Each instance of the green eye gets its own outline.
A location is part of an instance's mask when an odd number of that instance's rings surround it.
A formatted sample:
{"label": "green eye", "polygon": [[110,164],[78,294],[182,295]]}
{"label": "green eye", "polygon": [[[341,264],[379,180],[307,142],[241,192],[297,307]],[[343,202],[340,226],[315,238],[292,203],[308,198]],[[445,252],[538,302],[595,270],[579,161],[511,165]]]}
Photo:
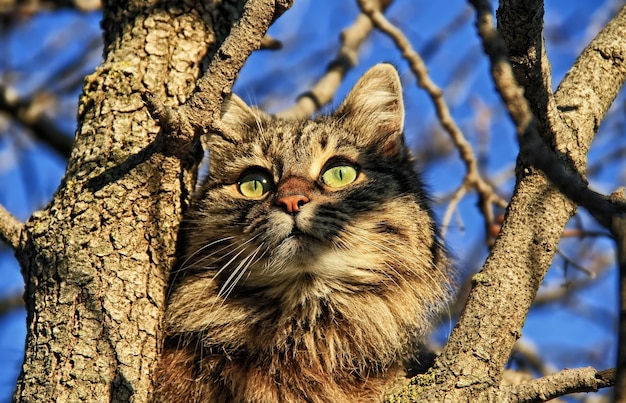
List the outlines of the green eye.
{"label": "green eye", "polygon": [[268,192],[272,187],[272,180],[268,173],[255,171],[243,175],[238,183],[238,188],[241,194],[250,198],[259,198]]}
{"label": "green eye", "polygon": [[357,170],[353,166],[347,165],[342,165],[338,166],[335,166],[328,169],[322,174],[322,181],[328,186],[332,188],[340,188],[345,186],[355,181],[357,177]]}

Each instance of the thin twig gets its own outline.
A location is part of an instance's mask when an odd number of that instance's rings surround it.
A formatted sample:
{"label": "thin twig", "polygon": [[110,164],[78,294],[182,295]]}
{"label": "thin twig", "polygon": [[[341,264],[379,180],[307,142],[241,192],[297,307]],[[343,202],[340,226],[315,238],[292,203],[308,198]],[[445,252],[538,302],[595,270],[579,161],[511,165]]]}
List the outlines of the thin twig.
{"label": "thin twig", "polygon": [[460,186],[455,190],[449,202],[442,219],[442,236],[445,236],[450,222],[458,204],[466,194],[468,190],[470,190],[472,186],[470,182],[464,179]]}
{"label": "thin twig", "polygon": [[198,80],[197,87],[199,91],[195,92],[181,109],[181,114],[185,114],[191,124],[200,130],[209,130],[221,132],[220,119],[220,108],[224,98],[229,95],[235,79],[251,52],[259,48],[267,30],[272,22],[282,13],[291,6],[294,0],[249,0],[245,5],[241,18],[236,22],[231,31],[214,56],[205,74]]}
{"label": "thin twig", "polygon": [[259,49],[264,50],[278,50],[282,48],[282,43],[278,40],[267,34],[262,38]]}
{"label": "thin twig", "polygon": [[7,243],[14,249],[18,249],[20,242],[20,238],[23,225],[19,220],[12,215],[0,204],[0,240]]}
{"label": "thin twig", "polygon": [[[352,25],[341,32],[341,46],[334,60],[330,62],[325,73],[310,90],[300,95],[295,105],[283,111],[277,113],[276,116],[286,119],[302,119],[310,116],[326,104],[331,101],[346,75],[356,64],[358,60],[358,53],[362,43],[368,37],[371,32],[373,27],[370,18],[363,13],[360,13]],[[382,0],[379,7],[386,8],[391,2],[391,0]]]}
{"label": "thin twig", "polygon": [[559,248],[556,250],[556,254],[561,257],[564,261],[566,265],[566,267],[571,265],[574,268],[582,272],[593,279],[594,277],[595,279],[595,272],[586,268],[585,267],[569,257]]}
{"label": "thin twig", "polygon": [[539,374],[542,376],[547,376],[555,372],[555,368],[548,364],[534,345],[522,337],[515,344],[512,351],[512,357],[515,357],[516,362],[518,362],[518,366],[525,367],[525,372]]}
{"label": "thin twig", "polygon": [[14,293],[4,296],[0,299],[0,317],[2,317],[8,313],[15,310],[19,308],[24,308],[24,298],[21,292],[17,293],[15,291]]}
{"label": "thin twig", "polygon": [[545,401],[567,394],[579,392],[594,392],[602,388],[613,386],[615,382],[615,369],[611,369],[599,371],[591,367],[574,369],[568,369],[552,374],[543,377],[533,381],[524,383],[514,386],[506,386],[501,388],[501,393],[502,401],[521,403]]}
{"label": "thin twig", "polygon": [[8,113],[14,119],[23,125],[31,129],[32,134],[38,139],[46,143],[53,150],[64,158],[68,158],[72,149],[73,139],[70,133],[63,132],[58,126],[45,116],[44,111],[51,105],[59,103],[53,94],[43,93],[37,94],[30,99],[26,100],[19,99],[15,93],[10,87],[0,86],[0,110]]}
{"label": "thin twig", "polygon": [[485,228],[487,229],[494,219],[492,203],[506,208],[507,202],[497,194],[491,185],[482,178],[478,168],[478,164],[471,145],[466,138],[452,117],[448,106],[443,96],[443,92],[430,78],[426,67],[419,53],[412,48],[411,44],[402,31],[389,22],[381,11],[369,0],[357,0],[362,12],[368,15],[376,27],[391,38],[401,52],[417,79],[418,85],[427,92],[434,106],[441,125],[448,134],[458,150],[461,158],[465,164],[466,172],[463,181],[452,198],[444,215],[442,226],[442,234],[444,235],[454,210],[466,192],[473,188],[478,192],[480,200],[480,207],[485,219]]}

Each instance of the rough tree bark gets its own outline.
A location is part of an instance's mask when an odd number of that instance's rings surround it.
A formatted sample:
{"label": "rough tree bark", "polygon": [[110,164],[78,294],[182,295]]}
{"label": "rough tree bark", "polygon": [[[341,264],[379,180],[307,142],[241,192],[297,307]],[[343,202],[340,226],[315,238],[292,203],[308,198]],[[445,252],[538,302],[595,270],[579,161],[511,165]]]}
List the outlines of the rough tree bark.
{"label": "rough tree bark", "polygon": [[[576,209],[575,205],[546,179],[545,175],[520,158],[518,162],[516,186],[501,231],[481,272],[473,278],[473,287],[464,310],[449,340],[430,373],[405,391],[404,396],[418,393],[419,401],[488,402],[519,401],[542,401],[572,391],[595,390],[605,384],[605,375],[614,376],[591,369],[573,374],[563,371],[563,376],[540,380],[516,388],[500,387],[503,371],[515,342],[521,335],[521,329],[538,288],[550,265],[565,225]],[[526,140],[522,133],[534,113],[537,117],[543,141],[552,148],[571,169],[584,174],[587,152],[601,121],[626,79],[626,67],[623,56],[626,52],[626,7],[606,26],[583,52],[553,95],[550,83],[550,67],[543,46],[543,1],[502,1],[498,11],[500,30],[513,52],[515,74],[524,87],[532,106],[524,100],[522,89],[516,87],[505,48],[495,50],[490,42],[496,33],[489,31],[494,22],[488,1],[470,1],[478,11],[477,27],[492,62],[492,74],[514,121],[518,127],[522,149]]]}
{"label": "rough tree bark", "polygon": [[178,106],[187,100],[202,71],[202,64],[211,58],[241,12],[243,0],[225,0],[208,2],[153,1],[107,2],[103,3],[104,61],[94,74],[86,78],[78,114],[78,129],[65,176],[49,205],[32,216],[22,229],[17,254],[25,276],[28,332],[25,360],[14,398],[19,401],[149,401],[152,389],[151,375],[160,351],[160,325],[164,302],[167,273],[175,254],[178,225],[194,188],[195,168],[200,151],[197,145],[174,150],[165,146],[158,127],[148,113],[141,96],[143,92],[149,91],[169,106]]}

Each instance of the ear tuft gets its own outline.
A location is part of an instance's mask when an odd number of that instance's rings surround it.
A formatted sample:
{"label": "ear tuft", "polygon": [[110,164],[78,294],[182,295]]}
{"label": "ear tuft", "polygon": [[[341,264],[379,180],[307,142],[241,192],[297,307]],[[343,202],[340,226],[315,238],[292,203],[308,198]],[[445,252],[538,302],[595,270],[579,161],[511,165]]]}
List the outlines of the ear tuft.
{"label": "ear tuft", "polygon": [[402,135],[404,123],[404,109],[401,84],[397,70],[391,64],[381,63],[368,70],[357,82],[337,111],[334,115],[341,119],[356,132],[365,137],[364,140],[370,143],[377,143],[382,147],[381,151],[388,157],[401,152],[404,145]]}

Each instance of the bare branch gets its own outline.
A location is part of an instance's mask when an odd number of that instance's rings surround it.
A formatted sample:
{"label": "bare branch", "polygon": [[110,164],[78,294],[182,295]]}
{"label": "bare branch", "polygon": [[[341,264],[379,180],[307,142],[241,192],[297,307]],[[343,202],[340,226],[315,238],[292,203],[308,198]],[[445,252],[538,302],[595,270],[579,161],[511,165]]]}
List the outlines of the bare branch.
{"label": "bare branch", "polygon": [[245,5],[242,16],[233,27],[229,35],[222,44],[214,56],[205,75],[198,80],[198,89],[181,109],[195,127],[202,129],[212,128],[216,131],[221,131],[219,125],[220,107],[224,99],[230,92],[235,79],[252,51],[259,49],[266,32],[272,22],[282,13],[291,6],[293,0],[284,0],[276,2],[272,0],[250,0]]}
{"label": "bare branch", "polygon": [[[492,72],[497,89],[501,96],[518,131],[521,155],[526,162],[541,169],[562,192],[575,202],[589,210],[594,217],[603,225],[610,229],[611,218],[622,210],[607,198],[589,189],[585,180],[578,174],[565,166],[562,159],[549,150],[540,136],[537,122],[524,95],[524,90],[518,86],[507,58],[508,53],[506,48],[493,26],[493,20],[489,3],[482,1],[472,1],[479,14],[478,31],[484,42],[485,51],[490,57],[492,64]],[[622,84],[626,76],[626,66],[622,66]],[[622,11],[626,20],[626,6]]]}
{"label": "bare branch", "polygon": [[[31,217],[23,229],[28,238],[17,255],[26,275],[26,298],[29,326],[23,370],[15,395],[15,401],[43,400],[150,401],[153,388],[152,376],[160,351],[167,274],[174,261],[180,220],[189,203],[195,184],[197,153],[180,156],[154,150],[159,130],[148,118],[140,94],[146,89],[161,97],[166,105],[179,105],[193,90],[202,60],[230,31],[243,47],[253,40],[258,45],[267,27],[277,14],[274,1],[254,1],[228,0],[218,8],[211,2],[160,2],[156,5],[141,1],[105,3],[102,25],[106,42],[103,65],[87,78],[78,113],[79,122],[74,149],[64,179],[47,208]],[[234,66],[228,77],[231,83],[238,70],[241,52],[218,52],[215,59]],[[228,89],[223,87],[224,77],[210,74],[218,86],[210,98],[221,98]],[[264,28],[246,32],[242,41],[240,27],[260,26]],[[87,368],[100,368],[99,377],[89,376]],[[135,34],[121,38],[116,35],[132,30]],[[39,354],[41,345],[46,345],[45,359]],[[232,22],[241,16],[244,7],[243,17],[233,29]],[[218,113],[221,100],[215,100]],[[99,335],[96,344],[92,335]],[[51,329],[47,333],[36,329]],[[92,241],[85,247],[87,237]]]}
{"label": "bare branch", "polygon": [[[623,85],[626,79],[626,22],[626,6],[623,6],[614,17],[597,35],[583,51],[560,84],[554,94],[560,114],[572,131],[571,136],[571,141],[575,141],[579,144],[588,144],[590,140],[597,131],[600,124]],[[588,146],[580,148],[579,154],[588,152]]]}
{"label": "bare branch", "polygon": [[[507,58],[508,53],[504,45],[493,28],[489,5],[485,2],[475,2],[477,8],[484,7],[479,13],[482,17],[479,23],[479,31],[485,44],[485,49],[492,61],[492,69],[496,86],[509,110],[511,116],[517,127],[520,140],[521,153],[526,161],[542,169],[561,191],[578,204],[588,209],[597,220],[606,227],[610,228],[611,217],[622,210],[607,198],[588,189],[586,181],[578,175],[566,169],[562,160],[549,151],[540,137],[536,121],[525,98],[521,89],[515,84]],[[626,6],[598,35],[590,45],[586,48],[561,84],[555,96],[562,101],[567,92],[569,107],[558,105],[559,109],[570,118],[570,112],[576,111],[574,127],[588,125],[587,121],[592,120],[593,124],[590,130],[579,130],[579,134],[592,135],[597,131],[598,123],[604,115],[626,79],[626,67],[623,56],[626,52],[626,41],[622,40],[626,34]],[[535,65],[544,66],[542,77],[549,75],[549,66],[544,50],[542,54],[542,62]],[[596,88],[601,86],[602,91],[592,91],[596,99],[589,100],[589,87]],[[587,65],[593,58],[602,60],[594,61],[592,66]],[[605,86],[605,80],[610,80],[613,85]],[[556,110],[556,106],[547,110]],[[540,96],[546,95],[544,90]]]}
{"label": "bare branch", "polygon": [[20,244],[20,240],[23,224],[16,218],[12,215],[0,204],[0,239],[10,245],[13,249],[17,249]]}
{"label": "bare branch", "polygon": [[14,119],[30,129],[36,138],[48,144],[56,152],[66,159],[69,157],[73,142],[71,135],[62,131],[54,124],[49,121],[43,114],[48,105],[56,103],[51,94],[41,94],[29,100],[20,100],[9,87],[0,86],[0,109],[10,114]]}
{"label": "bare branch", "polygon": [[536,380],[514,386],[507,386],[501,387],[500,397],[503,401],[519,403],[528,403],[540,401],[546,401],[561,396],[572,393],[581,392],[594,392],[602,388],[613,386],[615,382],[615,369],[599,371],[591,367],[570,369],[546,376]]}
{"label": "bare branch", "polygon": [[[341,37],[341,46],[334,60],[330,62],[325,73],[309,91],[300,95],[295,105],[290,108],[276,114],[276,116],[287,119],[302,119],[310,116],[326,104],[331,101],[346,75],[357,63],[358,52],[361,45],[368,36],[373,28],[370,18],[365,13],[360,13],[353,24],[342,32]],[[391,0],[378,0],[380,7],[385,8],[391,3]]]}
{"label": "bare branch", "polygon": [[[503,224],[491,253],[481,272],[473,277],[473,287],[464,310],[443,351],[431,371],[437,378],[437,386],[426,388],[424,401],[464,401],[470,396],[477,401],[488,401],[491,397],[489,390],[491,386],[500,382],[503,369],[515,342],[519,337],[529,308],[551,262],[566,223],[575,212],[575,205],[559,192],[537,171],[525,165],[523,159],[519,159],[517,169],[517,184]],[[533,118],[521,88],[517,86],[507,59],[506,50],[493,26],[493,18],[488,0],[472,2],[478,12],[478,28],[486,50],[492,60],[492,72],[497,85],[506,84],[504,98],[515,123],[521,128],[520,137],[531,124],[535,127]],[[588,149],[592,136],[580,138],[580,143],[568,144],[568,133],[555,132],[553,140],[556,148]],[[576,153],[570,157],[577,166],[585,166],[586,153]]]}
{"label": "bare branch", "polygon": [[[623,213],[615,216],[612,222],[612,231],[616,239],[619,270],[620,275],[619,279],[620,305],[618,335],[617,378],[615,390],[615,401],[624,401],[626,398],[626,214]],[[621,200],[624,204],[623,194]]]}
{"label": "bare branch", "polygon": [[427,92],[435,108],[442,126],[449,135],[459,152],[461,159],[465,162],[466,172],[463,181],[452,198],[444,216],[441,232],[445,235],[446,228],[457,205],[470,188],[474,188],[479,194],[481,210],[485,218],[485,226],[487,235],[490,224],[494,221],[492,202],[502,207],[506,207],[507,202],[498,195],[490,184],[482,178],[478,168],[478,163],[473,151],[472,147],[452,117],[448,106],[443,96],[443,91],[431,80],[424,62],[418,52],[414,50],[411,44],[402,31],[389,22],[379,8],[369,0],[357,0],[362,12],[369,16],[376,27],[391,38],[401,52],[417,79],[418,85]]}
{"label": "bare branch", "polygon": [[[207,71],[198,81],[197,86],[198,90],[177,110],[168,107],[154,95],[147,92],[142,93],[142,98],[150,113],[163,129],[165,138],[164,146],[170,149],[179,145],[186,147],[195,144],[198,135],[206,131],[214,131],[221,132],[219,119],[220,107],[225,96],[229,94],[240,69],[253,51],[262,47],[270,38],[265,35],[272,21],[285,11],[293,3],[288,0],[276,2],[269,0],[249,0],[244,7],[243,14],[235,24],[231,31],[215,54]],[[196,126],[197,130],[193,130],[192,126]]]}
{"label": "bare branch", "polygon": [[528,101],[533,112],[541,124],[540,131],[546,138],[552,138],[554,131],[568,130],[559,113],[555,99],[552,93],[552,75],[550,62],[548,59],[543,38],[543,25],[544,9],[543,0],[503,0],[499,5],[497,12],[498,31],[506,44],[508,51],[508,58],[517,81],[524,89],[524,95]]}
{"label": "bare branch", "polygon": [[[569,155],[561,158],[549,150],[540,137],[537,122],[523,94],[523,90],[517,85],[508,62],[506,48],[493,27],[493,19],[488,1],[472,0],[478,14],[478,30],[484,45],[485,51],[490,57],[494,82],[517,128],[522,160],[541,169],[560,190],[574,202],[584,207],[604,226],[612,232],[616,239],[620,269],[621,314],[620,327],[620,340],[618,352],[616,399],[626,398],[626,348],[623,343],[626,338],[626,205],[622,190],[607,198],[589,189],[585,180],[571,167],[567,167],[562,159],[569,159]],[[571,128],[577,131],[577,144],[576,151],[584,156],[601,120],[626,79],[626,66],[624,62],[626,51],[626,5],[584,51],[566,77],[560,88],[566,88],[568,107],[561,106],[562,113],[575,112],[567,117],[572,119]],[[606,94],[596,95],[590,100],[589,89],[606,89]],[[613,87],[606,87],[606,83],[597,81],[596,74],[610,81]],[[579,169],[586,158],[573,158]],[[610,77],[598,73],[596,69],[609,71]],[[591,125],[582,119],[594,119]],[[583,90],[575,88],[572,83],[578,84]],[[582,78],[590,82],[580,82]],[[580,120],[574,123],[572,118]]]}
{"label": "bare branch", "polygon": [[4,296],[0,300],[0,317],[16,309],[20,308],[24,308],[24,301],[22,293],[15,293]]}

